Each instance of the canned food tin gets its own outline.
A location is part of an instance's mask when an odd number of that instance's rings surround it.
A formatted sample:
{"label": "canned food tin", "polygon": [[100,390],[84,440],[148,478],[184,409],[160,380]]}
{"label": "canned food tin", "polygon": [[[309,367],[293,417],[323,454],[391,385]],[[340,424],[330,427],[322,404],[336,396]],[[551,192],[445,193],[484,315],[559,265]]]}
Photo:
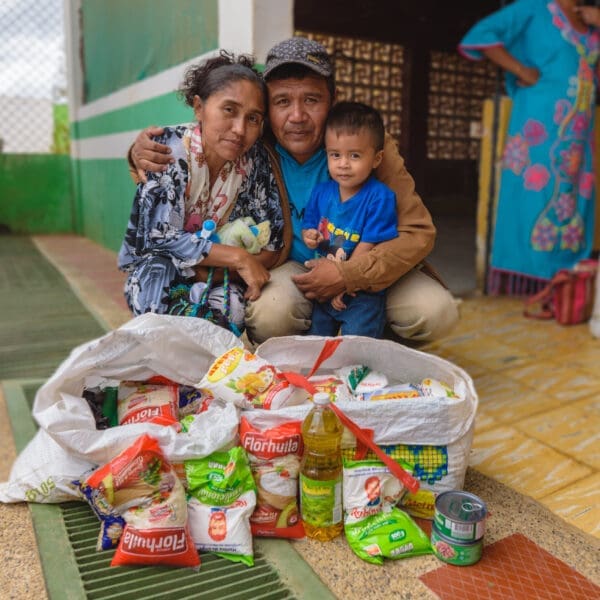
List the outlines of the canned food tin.
{"label": "canned food tin", "polygon": [[485,519],[487,515],[487,508],[484,502],[477,496],[468,492],[460,491],[448,491],[437,496],[434,511],[434,521],[439,533],[451,540],[459,542],[470,542],[479,540],[483,537],[485,528]]}
{"label": "canned food tin", "polygon": [[481,558],[483,547],[483,539],[469,543],[460,542],[450,539],[439,532],[433,523],[431,531],[431,543],[432,549],[436,557],[442,561],[457,566],[468,566],[477,563]]}

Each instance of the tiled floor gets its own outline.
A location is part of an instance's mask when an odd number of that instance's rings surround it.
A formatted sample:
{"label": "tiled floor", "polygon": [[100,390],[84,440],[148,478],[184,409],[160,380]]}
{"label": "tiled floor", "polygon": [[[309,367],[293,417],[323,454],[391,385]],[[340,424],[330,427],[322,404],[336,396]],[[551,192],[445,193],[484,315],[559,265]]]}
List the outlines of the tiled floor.
{"label": "tiled floor", "polygon": [[[338,598],[419,599],[509,598],[528,600],[532,598],[575,598],[570,589],[557,586],[558,577],[570,577],[585,598],[600,597],[596,586],[600,584],[600,488],[598,426],[600,418],[596,396],[600,383],[595,364],[600,354],[600,340],[592,339],[586,326],[563,328],[553,323],[524,320],[519,302],[511,298],[463,297],[460,326],[446,339],[423,349],[458,363],[473,377],[480,399],[475,438],[465,488],[487,500],[491,513],[486,528],[482,561],[470,567],[444,565],[431,555],[390,562],[383,567],[371,567],[353,555],[341,537],[326,547],[309,539],[293,542],[293,548]],[[115,254],[86,239],[73,236],[42,236],[34,238],[40,250],[63,274],[78,296],[106,328],[116,328],[131,318],[121,295],[124,276],[115,269]],[[19,548],[19,568],[36,576],[31,580],[9,578],[0,570],[0,597],[43,598],[43,583],[36,558],[32,530],[26,556]],[[0,505],[2,523],[14,523],[20,533],[32,529],[23,505]],[[5,431],[0,437],[0,449],[13,452],[1,467],[5,478],[15,453],[6,441],[12,437]],[[7,528],[0,528],[0,536],[9,559],[14,554],[13,537]],[[458,271],[450,284],[453,291],[469,285]],[[516,572],[526,563],[525,573]],[[6,406],[0,391],[0,406]]]}
{"label": "tiled floor", "polygon": [[[480,401],[470,465],[485,474],[540,502],[569,523],[600,539],[600,368],[600,341],[590,335],[587,325],[563,327],[553,322],[531,320],[523,318],[521,301],[512,298],[469,297],[462,300],[460,324],[451,336],[423,349],[452,361],[466,370],[474,380]],[[40,236],[35,239],[39,248],[64,274],[78,294],[108,327],[117,327],[130,318],[122,296],[123,275],[115,269],[115,254],[86,239],[69,236]]]}
{"label": "tiled floor", "polygon": [[422,575],[420,579],[443,600],[454,600],[458,598],[465,600],[507,600],[511,599],[542,600],[552,599],[587,600],[600,597],[600,588],[585,578],[563,562],[541,548],[521,534],[514,534],[486,547],[485,552],[480,562],[470,568],[466,568],[446,565]]}
{"label": "tiled floor", "polygon": [[480,400],[470,466],[539,501],[573,525],[600,539],[600,402],[597,397],[600,390],[600,341],[590,335],[587,325],[561,327],[554,322],[525,319],[522,315],[522,302],[512,298],[474,297],[463,301],[461,322],[452,336],[425,349],[451,360],[468,371],[473,378]]}

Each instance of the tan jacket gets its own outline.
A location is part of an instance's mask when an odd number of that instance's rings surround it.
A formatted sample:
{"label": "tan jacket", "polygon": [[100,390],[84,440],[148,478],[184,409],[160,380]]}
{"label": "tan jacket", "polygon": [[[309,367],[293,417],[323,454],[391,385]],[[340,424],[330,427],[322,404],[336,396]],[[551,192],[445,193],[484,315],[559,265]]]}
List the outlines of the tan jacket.
{"label": "tan jacket", "polygon": [[[404,160],[399,154],[395,141],[390,135],[386,134],[383,159],[375,174],[378,179],[390,187],[396,194],[399,236],[395,239],[377,244],[368,253],[348,261],[335,262],[345,282],[348,293],[360,290],[375,292],[388,287],[421,262],[431,251],[435,242],[436,231],[429,212],[416,192],[413,179],[404,166]],[[284,248],[278,264],[283,263],[288,257],[292,240],[291,216],[288,197],[277,155],[272,145],[264,140],[271,159],[271,165],[279,189],[284,219]]]}

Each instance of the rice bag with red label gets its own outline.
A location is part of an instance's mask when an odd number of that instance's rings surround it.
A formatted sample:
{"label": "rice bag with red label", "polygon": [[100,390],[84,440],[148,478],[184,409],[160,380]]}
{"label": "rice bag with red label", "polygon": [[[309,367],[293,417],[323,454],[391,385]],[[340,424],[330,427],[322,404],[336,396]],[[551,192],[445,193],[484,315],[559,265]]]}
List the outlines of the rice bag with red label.
{"label": "rice bag with red label", "polygon": [[184,488],[171,465],[165,458],[157,441],[148,435],[142,435],[129,447],[108,463],[98,469],[87,478],[86,484],[100,491],[106,499],[124,519],[126,524],[111,565],[155,564],[196,567],[201,563],[188,529],[188,514]]}
{"label": "rice bag with red label", "polygon": [[118,417],[119,425],[123,425],[144,422],[173,426],[179,431],[180,427],[178,416],[179,396],[178,386],[174,384],[154,384],[145,382],[123,381],[119,383],[118,396]]}
{"label": "rice bag with red label", "polygon": [[308,400],[309,396],[307,392],[290,384],[278,370],[263,359],[242,348],[237,347],[229,350],[216,359],[197,386],[199,389],[207,390],[216,397],[234,404],[242,408],[252,408],[275,409],[302,403]]}
{"label": "rice bag with red label", "polygon": [[288,538],[303,538],[305,534],[297,501],[298,489],[298,480],[303,447],[301,429],[301,421],[286,421],[274,427],[266,427],[259,413],[251,413],[247,416],[242,416],[240,424],[240,441],[248,456],[252,472],[257,488],[257,506],[250,519],[252,534],[258,536]]}

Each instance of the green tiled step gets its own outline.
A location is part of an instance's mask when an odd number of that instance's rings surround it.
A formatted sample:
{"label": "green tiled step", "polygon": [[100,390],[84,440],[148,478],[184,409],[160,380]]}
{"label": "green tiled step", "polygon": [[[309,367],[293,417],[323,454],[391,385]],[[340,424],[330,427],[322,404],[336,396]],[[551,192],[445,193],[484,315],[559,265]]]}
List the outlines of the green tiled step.
{"label": "green tiled step", "polygon": [[[283,540],[255,539],[255,567],[246,567],[208,553],[201,553],[201,566],[199,572],[186,568],[148,567],[109,567],[114,551],[97,552],[95,548],[99,529],[99,521],[86,503],[70,502],[56,505],[29,504],[49,598],[53,600],[181,600],[185,599],[210,600],[289,600],[293,599],[328,600],[335,598],[288,542]],[[1,382],[18,452],[22,450],[37,430],[31,415],[31,407],[35,393],[43,381],[32,379],[28,380],[9,380]]]}

